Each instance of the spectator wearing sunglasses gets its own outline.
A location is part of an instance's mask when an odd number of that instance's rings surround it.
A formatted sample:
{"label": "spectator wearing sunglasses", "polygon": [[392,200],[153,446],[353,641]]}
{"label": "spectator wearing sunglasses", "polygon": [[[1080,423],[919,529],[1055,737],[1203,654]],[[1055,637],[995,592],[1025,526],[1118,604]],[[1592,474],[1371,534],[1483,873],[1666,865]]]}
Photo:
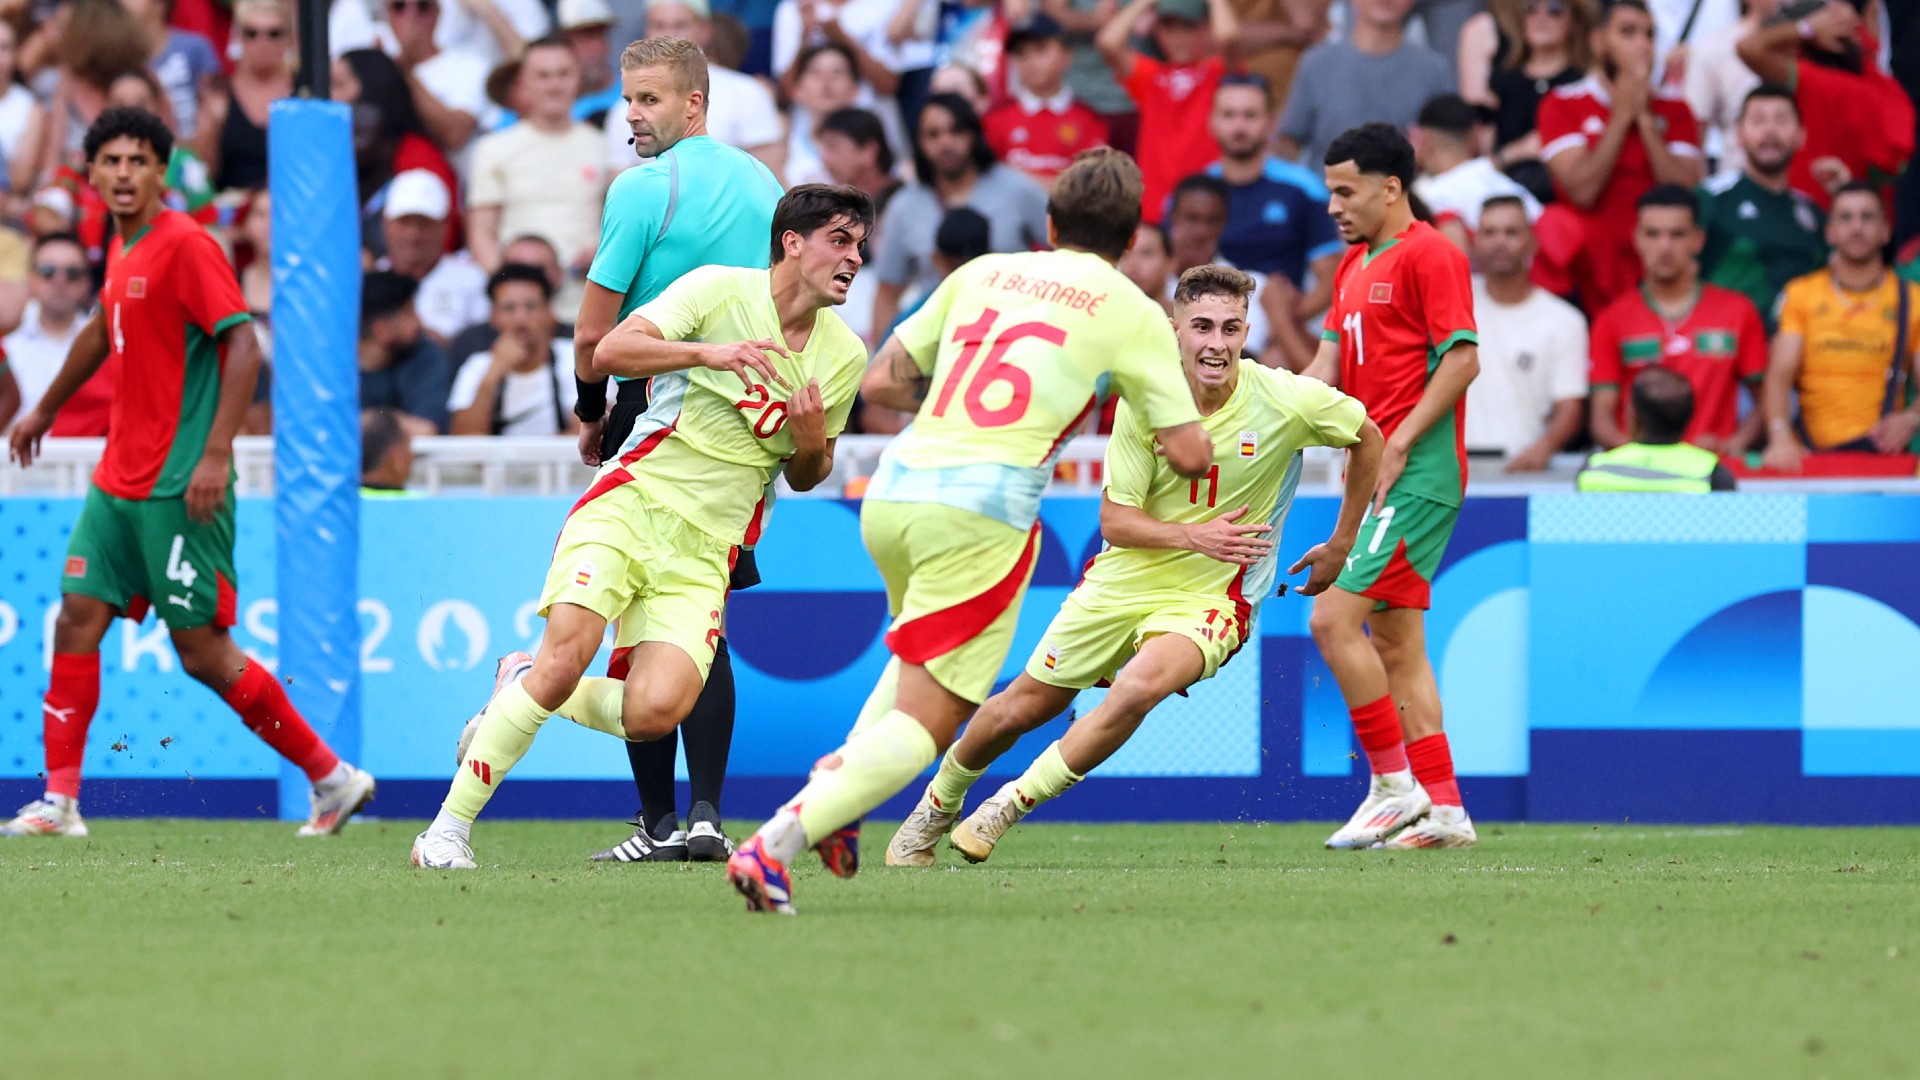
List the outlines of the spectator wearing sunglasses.
{"label": "spectator wearing sunglasses", "polygon": [[[67,232],[42,236],[34,246],[28,301],[19,327],[0,342],[20,389],[22,413],[35,407],[59,371],[80,332],[90,307],[94,284],[85,249],[77,237]],[[104,436],[117,379],[117,361],[110,360],[98,376],[89,380],[62,408],[48,434],[57,437]]]}
{"label": "spectator wearing sunglasses", "polygon": [[1551,90],[1581,81],[1592,62],[1591,36],[1595,20],[1593,0],[1494,0],[1487,12],[1472,17],[1463,29],[1459,47],[1459,93],[1467,102],[1494,110],[1494,164],[1527,189],[1534,198],[1544,203],[1553,199],[1552,182],[1540,158],[1541,143],[1537,128],[1538,104]]}
{"label": "spectator wearing sunglasses", "polygon": [[291,9],[284,0],[241,0],[236,4],[232,35],[239,54],[225,92],[209,94],[201,103],[202,121],[191,143],[213,174],[215,187],[222,190],[254,190],[267,186],[267,121],[271,102],[292,96],[294,58]]}

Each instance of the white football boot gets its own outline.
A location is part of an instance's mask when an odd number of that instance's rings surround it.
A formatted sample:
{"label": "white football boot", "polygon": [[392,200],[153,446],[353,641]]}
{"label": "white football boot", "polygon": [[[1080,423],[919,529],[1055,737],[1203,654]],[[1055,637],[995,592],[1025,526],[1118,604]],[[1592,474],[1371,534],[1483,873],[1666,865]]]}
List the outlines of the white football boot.
{"label": "white football boot", "polygon": [[78,809],[77,799],[51,794],[26,805],[19,810],[15,818],[0,827],[0,837],[52,836],[85,837],[89,835],[89,830]]}
{"label": "white football boot", "polygon": [[943,808],[936,803],[929,790],[924,791],[917,805],[893,836],[886,850],[886,865],[893,866],[925,867],[934,864],[937,843],[950,832],[959,816],[959,807]]}
{"label": "white football boot", "polygon": [[466,841],[458,837],[442,833],[435,833],[430,829],[417,836],[411,851],[411,862],[417,867],[436,870],[477,870],[477,863],[472,849]]}
{"label": "white football boot", "polygon": [[343,761],[332,776],[315,785],[310,796],[311,810],[308,822],[296,832],[302,837],[337,835],[349,819],[375,797],[376,781],[371,774]]}
{"label": "white football boot", "polygon": [[1027,803],[1017,790],[1014,782],[1010,782],[984,802],[949,834],[949,844],[971,863],[981,863],[988,859],[999,839],[1036,804]]}
{"label": "white football boot", "polygon": [[1328,849],[1345,850],[1369,848],[1411,825],[1430,813],[1431,801],[1424,789],[1414,781],[1410,770],[1372,777],[1368,796],[1345,825],[1328,838],[1325,845]]}
{"label": "white football boot", "polygon": [[1453,806],[1434,806],[1428,816],[1390,838],[1372,845],[1375,850],[1453,849],[1472,847],[1477,843],[1477,834],[1463,807]]}

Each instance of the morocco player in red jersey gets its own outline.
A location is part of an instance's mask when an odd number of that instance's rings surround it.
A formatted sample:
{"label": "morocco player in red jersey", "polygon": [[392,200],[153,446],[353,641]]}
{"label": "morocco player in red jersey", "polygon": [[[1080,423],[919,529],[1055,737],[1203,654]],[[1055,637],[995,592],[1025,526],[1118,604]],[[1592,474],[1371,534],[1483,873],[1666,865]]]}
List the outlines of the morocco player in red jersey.
{"label": "morocco player in red jersey", "polygon": [[1462,804],[1441,719],[1441,702],[1425,642],[1424,612],[1430,605],[1430,586],[1458,516],[1465,489],[1464,392],[1480,370],[1468,264],[1464,254],[1433,227],[1414,218],[1409,189],[1416,172],[1414,149],[1397,127],[1375,122],[1343,133],[1330,144],[1325,156],[1330,210],[1350,248],[1338,269],[1322,344],[1306,374],[1337,386],[1359,400],[1387,438],[1372,505],[1340,577],[1316,599],[1310,622],[1312,634],[1340,687],[1373,774],[1369,794],[1352,819],[1326,842],[1330,848],[1468,847],[1477,839]]}
{"label": "morocco player in red jersey", "polygon": [[239,649],[229,634],[236,608],[232,442],[252,395],[259,368],[258,347],[235,273],[217,243],[199,224],[163,205],[164,175],[174,142],[162,120],[143,109],[118,107],[103,111],[84,136],[91,183],[104,195],[115,223],[102,299],[40,403],[11,432],[10,453],[23,467],[31,464],[59,408],[110,359],[120,370],[105,453],[70,539],[54,636],[51,681],[43,707],[47,792],[0,829],[2,835],[87,835],[77,802],[86,734],[100,697],[99,644],[116,616],[140,620],[151,607],[166,624],[185,672],[224,698],[253,732],[305,772],[314,785],[311,816],[299,835],[333,834],[374,795],[374,778],[337,757],[295,711],[274,675]]}

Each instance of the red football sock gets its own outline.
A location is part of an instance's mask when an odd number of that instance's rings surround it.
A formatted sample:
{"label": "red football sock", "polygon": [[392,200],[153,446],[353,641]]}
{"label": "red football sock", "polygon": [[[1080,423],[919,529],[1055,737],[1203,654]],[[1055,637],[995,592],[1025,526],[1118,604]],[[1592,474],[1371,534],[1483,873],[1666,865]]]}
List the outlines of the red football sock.
{"label": "red football sock", "polygon": [[96,652],[85,654],[53,654],[50,687],[43,702],[43,733],[45,749],[47,792],[71,798],[78,798],[86,735],[98,705],[100,690],[100,656]]}
{"label": "red football sock", "polygon": [[249,660],[247,669],[223,697],[240,716],[250,730],[288,760],[301,767],[310,781],[319,781],[339,765],[339,759],[294,708],[277,679],[256,661]]}
{"label": "red football sock", "polygon": [[1409,743],[1405,749],[1415,778],[1425,789],[1435,805],[1460,807],[1462,801],[1455,775],[1447,738],[1444,733],[1437,733]]}
{"label": "red football sock", "polygon": [[1393,698],[1389,695],[1349,711],[1357,738],[1367,756],[1372,773],[1378,775],[1402,771],[1408,768],[1407,748],[1404,744],[1399,714]]}

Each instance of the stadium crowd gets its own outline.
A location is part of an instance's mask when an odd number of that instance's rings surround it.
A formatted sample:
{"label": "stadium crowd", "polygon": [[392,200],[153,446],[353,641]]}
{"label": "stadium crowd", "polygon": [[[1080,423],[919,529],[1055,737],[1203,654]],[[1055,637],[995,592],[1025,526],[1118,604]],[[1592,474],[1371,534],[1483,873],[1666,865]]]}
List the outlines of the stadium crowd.
{"label": "stadium crowd", "polygon": [[[1248,349],[1267,364],[1300,370],[1313,358],[1342,246],[1326,212],[1320,158],[1331,136],[1365,121],[1387,120],[1413,133],[1427,213],[1474,261],[1482,372],[1470,390],[1466,444],[1520,472],[1543,469],[1554,453],[1628,440],[1634,373],[1658,363],[1685,377],[1697,404],[1686,438],[1713,452],[1763,454],[1765,467],[1795,472],[1818,460],[1911,473],[1920,417],[1910,372],[1920,335],[1920,255],[1915,99],[1920,93],[1920,10],[1865,0],[988,0],[332,0],[332,96],[351,105],[365,260],[359,356],[363,407],[388,410],[406,434],[541,435],[574,431],[571,328],[612,178],[643,163],[631,147],[618,66],[623,45],[646,35],[692,39],[711,58],[710,136],[755,155],[788,185],[829,180],[869,191],[882,212],[843,316],[871,348],[952,269],[978,254],[1045,246],[1048,185],[1080,150],[1108,143],[1136,154],[1146,179],[1143,223],[1121,269],[1163,305],[1182,271],[1212,261],[1248,271],[1258,284]],[[110,222],[81,160],[81,132],[109,104],[154,109],[176,132],[170,199],[225,239],[271,362],[270,198],[267,189],[267,108],[293,91],[295,10],[286,0],[0,0],[0,150],[8,189],[0,210],[0,427],[39,398],[80,329],[98,281]],[[53,435],[104,435],[114,378],[108,369],[62,411]],[[903,415],[864,407],[853,430],[897,432]],[[271,429],[269,380],[263,378],[247,431]]]}

